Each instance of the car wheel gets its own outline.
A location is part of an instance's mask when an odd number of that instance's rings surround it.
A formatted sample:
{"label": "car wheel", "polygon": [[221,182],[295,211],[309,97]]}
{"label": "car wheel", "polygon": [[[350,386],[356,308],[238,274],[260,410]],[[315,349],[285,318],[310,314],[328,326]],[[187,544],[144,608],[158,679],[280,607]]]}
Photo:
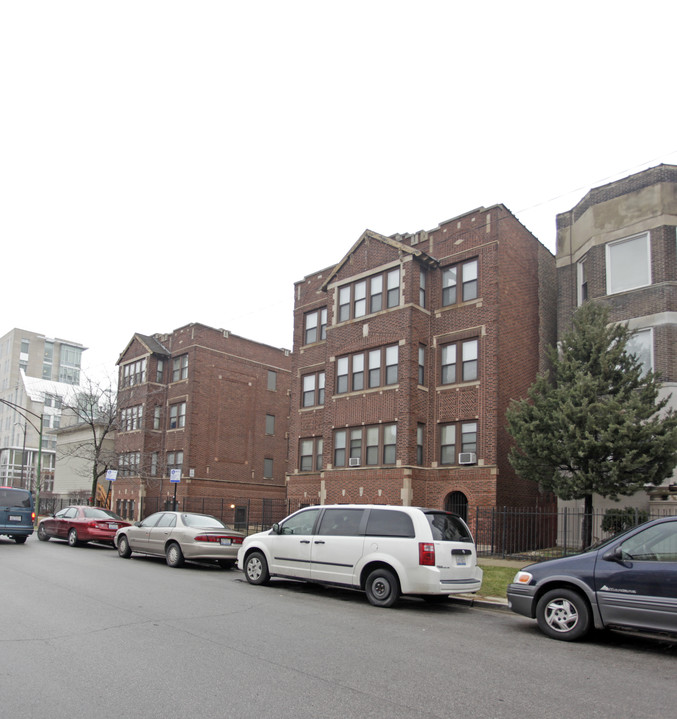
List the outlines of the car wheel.
{"label": "car wheel", "polygon": [[78,546],[79,542],[76,528],[71,528],[68,533],[67,541],[69,546],[73,547]]}
{"label": "car wheel", "polygon": [[127,558],[131,557],[132,552],[127,538],[125,534],[118,536],[117,544],[117,548],[119,556],[123,558]]}
{"label": "car wheel", "polygon": [[168,566],[175,568],[183,567],[184,561],[184,557],[180,547],[176,542],[171,542],[166,548],[165,555],[166,553],[166,562]]}
{"label": "car wheel", "polygon": [[263,585],[268,583],[270,576],[265,556],[261,553],[256,551],[248,555],[245,562],[244,572],[247,580],[250,584],[257,585]]}
{"label": "car wheel", "polygon": [[400,594],[398,580],[392,571],[384,568],[380,568],[371,572],[367,578],[365,588],[368,600],[373,605],[379,607],[391,607],[398,599]]}
{"label": "car wheel", "polygon": [[14,541],[18,544],[22,544],[26,542],[27,538],[27,536],[23,535],[21,536],[15,536],[13,537]]}
{"label": "car wheel", "polygon": [[235,565],[235,561],[233,560],[218,560],[218,565],[222,568],[228,570],[232,569]]}
{"label": "car wheel", "polygon": [[38,539],[41,541],[49,541],[50,538],[48,534],[47,534],[43,524],[38,525],[38,533],[37,531]]}
{"label": "car wheel", "polygon": [[539,628],[548,636],[555,639],[567,641],[577,640],[587,634],[590,628],[590,611],[586,602],[582,595],[575,591],[566,589],[556,589],[548,592],[542,596],[537,605],[536,612],[536,617]]}

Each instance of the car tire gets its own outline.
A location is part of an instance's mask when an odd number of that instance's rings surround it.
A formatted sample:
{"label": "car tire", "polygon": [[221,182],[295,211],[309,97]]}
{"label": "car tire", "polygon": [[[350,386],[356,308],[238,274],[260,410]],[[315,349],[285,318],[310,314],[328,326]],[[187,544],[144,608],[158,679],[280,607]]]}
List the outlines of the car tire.
{"label": "car tire", "polygon": [[235,565],[235,560],[218,560],[218,565],[222,568],[228,570],[232,569]]}
{"label": "car tire", "polygon": [[266,559],[261,552],[255,551],[248,555],[245,561],[244,569],[245,577],[250,584],[257,585],[264,585],[269,582],[270,576]]}
{"label": "car tire", "polygon": [[391,607],[399,599],[400,593],[399,584],[397,578],[393,572],[384,568],[380,568],[371,572],[367,578],[365,585],[365,589],[368,600],[373,606],[380,607]]}
{"label": "car tire", "polygon": [[117,550],[120,557],[126,559],[131,557],[132,552],[127,538],[124,534],[117,538]]}
{"label": "car tire", "polygon": [[173,568],[179,568],[183,566],[184,562],[184,557],[179,544],[175,542],[172,542],[167,545],[165,552],[166,560],[167,565]]}
{"label": "car tire", "polygon": [[21,536],[15,536],[13,537],[14,541],[18,544],[24,544],[27,540],[27,536],[23,535]]}
{"label": "car tire", "polygon": [[69,546],[74,547],[79,546],[80,542],[78,538],[77,531],[75,528],[71,528],[68,533],[67,537],[67,541]]}
{"label": "car tire", "polygon": [[39,541],[49,541],[50,538],[48,534],[47,534],[43,524],[39,524],[37,533]]}
{"label": "car tire", "polygon": [[587,634],[590,628],[591,616],[587,602],[581,594],[573,590],[561,588],[552,590],[543,595],[536,605],[536,617],[538,625],[542,632],[551,638],[564,641],[574,641],[581,638]]}

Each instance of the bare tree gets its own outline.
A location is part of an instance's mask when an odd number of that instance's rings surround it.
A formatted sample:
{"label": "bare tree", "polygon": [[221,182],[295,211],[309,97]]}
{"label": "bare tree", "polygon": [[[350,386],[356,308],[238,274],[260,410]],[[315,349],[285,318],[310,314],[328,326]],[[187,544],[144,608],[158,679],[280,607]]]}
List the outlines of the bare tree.
{"label": "bare tree", "polygon": [[117,427],[117,389],[113,381],[97,381],[85,376],[77,392],[62,404],[62,409],[71,414],[75,425],[88,429],[87,437],[81,441],[72,443],[61,449],[62,455],[87,461],[90,465],[89,475],[92,479],[91,492],[92,501],[96,501],[98,480],[105,475],[108,469],[117,466],[117,457],[114,451],[107,449],[105,441]]}

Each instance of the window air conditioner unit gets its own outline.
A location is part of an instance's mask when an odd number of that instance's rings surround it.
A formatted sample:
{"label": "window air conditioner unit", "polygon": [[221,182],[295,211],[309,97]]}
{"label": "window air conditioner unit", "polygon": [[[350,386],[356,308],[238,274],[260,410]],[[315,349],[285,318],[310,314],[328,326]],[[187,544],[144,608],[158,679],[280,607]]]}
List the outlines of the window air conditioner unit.
{"label": "window air conditioner unit", "polygon": [[355,457],[351,457],[350,459],[349,457],[349,466],[353,467],[356,466],[360,466],[360,459]]}
{"label": "window air conditioner unit", "polygon": [[458,454],[458,463],[462,465],[476,464],[477,460],[475,453],[467,452],[463,452]]}

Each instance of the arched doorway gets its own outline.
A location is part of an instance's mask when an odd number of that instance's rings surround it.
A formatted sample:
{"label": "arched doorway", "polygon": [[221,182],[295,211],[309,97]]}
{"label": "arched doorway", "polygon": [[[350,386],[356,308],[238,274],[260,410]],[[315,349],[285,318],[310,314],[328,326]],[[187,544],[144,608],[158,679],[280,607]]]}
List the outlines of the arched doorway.
{"label": "arched doorway", "polygon": [[465,521],[467,521],[468,501],[464,493],[458,491],[454,491],[447,495],[445,499],[445,510],[457,514]]}

